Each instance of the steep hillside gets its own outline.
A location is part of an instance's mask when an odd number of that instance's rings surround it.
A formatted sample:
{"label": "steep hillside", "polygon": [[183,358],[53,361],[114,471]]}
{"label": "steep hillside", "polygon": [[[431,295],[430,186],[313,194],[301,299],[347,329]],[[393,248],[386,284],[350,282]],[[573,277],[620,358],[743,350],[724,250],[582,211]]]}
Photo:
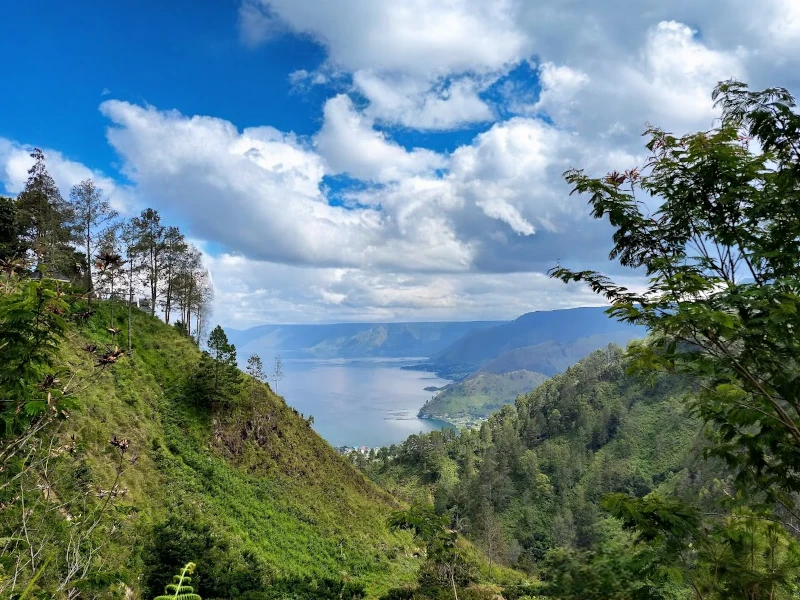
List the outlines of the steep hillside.
{"label": "steep hillside", "polygon": [[520,394],[529,392],[546,380],[545,375],[525,370],[519,370],[502,374],[480,373],[463,381],[448,385],[422,407],[419,412],[420,417],[433,418],[445,420],[458,425],[471,425],[495,411],[505,404],[511,403]]}
{"label": "steep hillside", "polygon": [[[415,578],[418,561],[411,557],[411,536],[389,533],[385,522],[398,501],[379,489],[330,448],[295,411],[265,385],[247,380],[226,405],[201,405],[193,395],[192,378],[199,368],[201,353],[193,343],[176,330],[139,311],[133,311],[133,353],[92,376],[76,397],[77,405],[68,419],[47,430],[38,448],[45,448],[44,462],[30,463],[19,478],[8,480],[14,470],[0,473],[0,533],[6,558],[0,561],[0,597],[10,589],[17,564],[27,565],[19,577],[25,583],[36,569],[43,568],[32,590],[55,590],[85,513],[100,516],[79,551],[88,552],[85,573],[74,577],[90,597],[150,598],[161,590],[177,569],[190,559],[197,563],[196,587],[203,598],[229,598],[258,593],[289,578],[303,577],[363,583],[371,596]],[[92,373],[97,356],[88,350],[113,342],[108,331],[109,323],[124,331],[127,325],[123,308],[118,305],[112,321],[109,304],[102,304],[85,325],[71,326],[60,359],[78,374]],[[42,533],[42,540],[18,541],[21,514],[36,501],[40,503],[26,526]],[[35,493],[48,480],[48,491],[43,499]],[[25,560],[35,549],[37,553],[31,566]]]}
{"label": "steep hillside", "polygon": [[226,330],[231,340],[238,348],[243,358],[254,352],[266,358],[278,353],[287,358],[427,357],[441,351],[465,335],[497,325],[499,322],[488,321],[484,322],[402,323],[354,323],[311,325],[264,325],[242,331],[230,329]]}
{"label": "steep hillside", "polygon": [[[438,354],[432,356],[427,367],[445,377],[461,378],[513,350],[547,343],[556,345],[540,348],[541,352],[531,353],[529,363],[510,366],[509,370],[523,369],[550,374],[561,370],[589,351],[604,346],[609,343],[623,343],[645,335],[644,329],[623,324],[607,317],[602,307],[586,307],[564,310],[544,311],[525,314],[511,322],[469,333]],[[552,350],[555,356],[551,359],[547,353]],[[501,372],[496,367],[490,372]]]}

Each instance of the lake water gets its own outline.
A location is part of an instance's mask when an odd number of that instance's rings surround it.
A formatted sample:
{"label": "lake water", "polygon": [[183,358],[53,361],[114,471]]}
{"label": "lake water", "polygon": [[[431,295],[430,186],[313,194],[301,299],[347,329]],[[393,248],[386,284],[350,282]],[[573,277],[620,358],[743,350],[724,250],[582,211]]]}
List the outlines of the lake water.
{"label": "lake water", "polygon": [[430,373],[401,369],[402,366],[417,363],[420,358],[405,359],[315,360],[283,360],[284,379],[278,383],[278,393],[285,398],[288,404],[306,416],[314,415],[314,429],[333,446],[381,446],[401,442],[412,434],[440,429],[449,425],[440,421],[417,418],[417,412],[427,400],[436,393],[423,390],[430,386],[441,387],[449,382]]}

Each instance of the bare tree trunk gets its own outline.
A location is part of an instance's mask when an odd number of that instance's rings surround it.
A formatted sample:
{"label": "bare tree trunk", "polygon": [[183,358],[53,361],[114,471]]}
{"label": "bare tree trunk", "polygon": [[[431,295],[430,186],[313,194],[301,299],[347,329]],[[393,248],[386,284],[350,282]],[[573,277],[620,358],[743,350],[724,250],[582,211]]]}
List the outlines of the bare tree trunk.
{"label": "bare tree trunk", "polygon": [[133,292],[133,285],[132,274],[133,270],[132,263],[129,267],[129,276],[128,313],[127,334],[128,354],[131,355],[132,351],[132,314]]}
{"label": "bare tree trunk", "polygon": [[90,234],[90,220],[87,218],[86,228],[87,226],[86,235],[86,270],[87,268],[86,277],[88,301],[91,305],[91,301],[93,293],[93,283],[91,269],[92,266],[91,261]]}

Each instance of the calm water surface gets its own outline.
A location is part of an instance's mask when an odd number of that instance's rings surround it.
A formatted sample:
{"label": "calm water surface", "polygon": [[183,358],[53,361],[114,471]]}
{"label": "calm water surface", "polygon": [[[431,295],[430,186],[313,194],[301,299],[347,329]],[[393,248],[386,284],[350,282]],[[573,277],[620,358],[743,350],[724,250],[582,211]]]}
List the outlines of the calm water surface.
{"label": "calm water surface", "polygon": [[314,429],[333,446],[381,446],[401,442],[412,434],[436,430],[449,425],[440,421],[416,418],[417,412],[427,400],[436,393],[423,390],[430,386],[440,387],[450,382],[426,372],[403,370],[400,366],[414,364],[421,359],[310,360],[283,360],[284,379],[278,384],[278,391],[290,405],[306,416],[314,415]]}

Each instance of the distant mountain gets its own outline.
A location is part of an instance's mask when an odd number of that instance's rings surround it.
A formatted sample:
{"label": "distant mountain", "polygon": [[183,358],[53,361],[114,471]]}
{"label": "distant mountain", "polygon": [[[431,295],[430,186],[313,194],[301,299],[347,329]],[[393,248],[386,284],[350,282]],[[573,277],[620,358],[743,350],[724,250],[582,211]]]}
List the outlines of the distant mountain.
{"label": "distant mountain", "polygon": [[592,352],[612,344],[624,346],[632,339],[644,337],[646,329],[620,323],[607,317],[604,308],[580,308],[575,309],[528,313],[511,322],[468,333],[427,362],[416,367],[436,372],[439,376],[458,380],[442,390],[420,410],[419,416],[446,420],[459,425],[470,424],[487,417],[502,405],[513,402],[518,394],[530,392],[546,378],[562,372]]}
{"label": "distant mountain", "polygon": [[502,324],[499,320],[473,322],[355,323],[299,325],[265,325],[243,330],[226,329],[230,342],[235,343],[240,358],[245,360],[250,353],[257,353],[266,361],[279,352],[284,358],[310,358],[429,357],[442,351],[464,336]]}
{"label": "distant mountain", "polygon": [[488,363],[477,371],[478,374],[487,373],[500,374],[523,370],[537,372],[549,376],[562,372],[595,350],[600,349],[611,343],[625,347],[628,341],[644,335],[636,331],[632,332],[630,327],[622,330],[588,336],[569,342],[561,342],[549,341],[533,346],[528,346],[508,351]]}
{"label": "distant mountain", "polygon": [[[428,364],[429,369],[445,375],[464,376],[473,371],[486,367],[495,360],[499,360],[488,372],[500,373],[520,369],[535,371],[551,375],[564,369],[586,354],[611,342],[624,345],[628,340],[643,337],[646,332],[644,328],[621,323],[606,316],[604,307],[587,307],[572,309],[534,312],[523,315],[513,321],[472,331],[432,357]],[[528,350],[504,357],[507,353],[524,348],[536,347],[547,343],[538,350]]]}

